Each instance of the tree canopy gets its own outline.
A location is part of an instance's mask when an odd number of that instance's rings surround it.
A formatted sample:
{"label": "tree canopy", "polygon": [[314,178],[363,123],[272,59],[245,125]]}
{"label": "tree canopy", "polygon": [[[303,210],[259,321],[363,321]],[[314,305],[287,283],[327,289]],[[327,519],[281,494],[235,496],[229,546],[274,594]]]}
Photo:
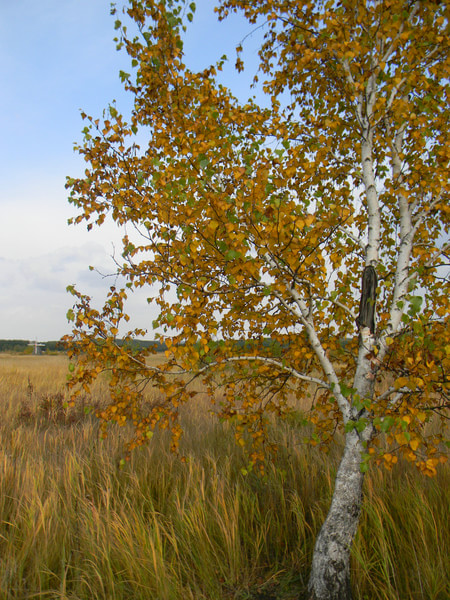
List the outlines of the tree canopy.
{"label": "tree canopy", "polygon": [[[131,117],[128,121],[111,105],[102,120],[86,116],[85,141],[77,148],[88,164],[84,178],[69,179],[70,200],[80,211],[74,222],[100,226],[107,216],[128,227],[117,271],[127,282],[123,289],[112,288],[102,309],[91,306],[90,299],[72,287],[77,303],[68,316],[73,322],[72,355],[78,359],[70,382],[75,395],[106,369],[111,370],[111,405],[99,415],[104,422],[133,423],[136,433],[128,448],[147,442],[156,426],[171,428],[175,450],[181,434],[178,418],[180,405],[193,400],[192,381],[202,380],[212,399],[221,388],[220,415],[234,420],[239,443],[251,442],[250,462],[262,465],[271,446],[267,431],[268,415],[289,412],[289,400],[314,389],[309,416],[321,441],[328,442],[339,429],[357,449],[362,472],[371,456],[391,469],[399,453],[428,475],[434,475],[439,461],[445,459],[442,433],[426,424],[435,414],[444,424],[448,407],[449,333],[448,239],[449,207],[449,7],[445,2],[393,0],[379,1],[221,0],[216,9],[221,20],[233,11],[244,13],[251,27],[261,27],[264,33],[254,85],[258,95],[243,104],[219,81],[224,59],[197,73],[184,63],[183,42],[196,8],[180,0],[130,0],[125,11],[138,30],[133,36],[117,18],[118,42],[131,57],[131,73],[120,73],[126,89],[135,97]],[[151,348],[130,352],[116,343],[120,323],[127,320],[126,299],[134,290],[148,286],[155,291],[147,300],[157,306],[159,315],[153,324],[167,348],[166,357],[157,367],[147,361]],[[147,414],[141,413],[140,400],[146,384],[156,385],[162,395]],[[245,69],[245,42],[237,47],[236,70]],[[130,339],[145,332],[129,331]]]}

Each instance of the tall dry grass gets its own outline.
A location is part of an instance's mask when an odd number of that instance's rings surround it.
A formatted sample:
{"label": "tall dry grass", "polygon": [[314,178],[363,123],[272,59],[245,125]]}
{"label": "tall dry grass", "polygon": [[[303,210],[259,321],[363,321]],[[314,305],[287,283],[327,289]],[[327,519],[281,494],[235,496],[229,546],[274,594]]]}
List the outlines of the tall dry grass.
{"label": "tall dry grass", "polygon": [[[186,465],[168,451],[168,438],[163,432],[155,435],[149,448],[136,451],[127,465],[120,469],[123,430],[113,430],[107,440],[99,440],[97,420],[79,409],[68,414],[63,407],[67,364],[65,357],[0,357],[0,599],[117,600],[268,600],[301,598],[305,591],[314,539],[329,507],[339,448],[329,457],[301,443],[303,429],[292,419],[273,430],[280,447],[277,464],[269,466],[265,482],[252,474],[243,477],[241,469],[246,463],[242,450],[235,445],[232,430],[212,417],[202,402],[195,403],[183,416],[185,430],[182,451],[188,458]],[[353,578],[355,599],[380,600],[443,600],[449,597],[448,467],[441,470],[434,480],[425,479],[403,463],[390,474],[374,468],[368,475],[361,525],[353,552]],[[105,402],[106,390],[100,383],[95,390],[94,402]]]}

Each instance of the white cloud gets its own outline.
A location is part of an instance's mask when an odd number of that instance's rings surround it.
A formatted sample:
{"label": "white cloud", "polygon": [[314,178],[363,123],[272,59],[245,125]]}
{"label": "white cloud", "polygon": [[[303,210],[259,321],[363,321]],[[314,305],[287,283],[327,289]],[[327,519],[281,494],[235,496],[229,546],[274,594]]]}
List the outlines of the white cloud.
{"label": "white cloud", "polygon": [[[73,303],[73,297],[65,291],[68,284],[75,284],[80,292],[90,295],[97,306],[101,306],[111,285],[115,282],[114,278],[104,278],[96,272],[88,269],[89,264],[96,265],[100,272],[112,273],[114,269],[113,261],[109,258],[105,247],[94,242],[77,247],[64,247],[49,253],[29,258],[14,259],[0,258],[0,337],[8,339],[57,339],[71,330],[66,318],[66,313]],[[147,290],[132,295],[131,300],[133,319],[132,326],[144,326],[151,323],[155,315],[146,303]]]}
{"label": "white cloud", "polygon": [[[110,0],[15,0],[0,2],[0,127],[2,134],[0,151],[0,338],[26,338],[57,339],[69,330],[65,315],[73,300],[65,291],[67,284],[78,284],[80,291],[93,295],[96,302],[101,303],[113,281],[87,269],[91,263],[101,272],[113,272],[113,244],[120,249],[121,232],[109,222],[88,234],[85,225],[69,227],[66,220],[77,212],[68,203],[64,184],[67,175],[75,177],[83,172],[86,164],[73,151],[73,143],[81,138],[82,123],[79,113],[80,107],[97,118],[112,99],[117,99],[117,107],[126,113],[132,98],[124,93],[118,77],[119,69],[128,70],[130,60],[125,52],[116,53],[114,41],[114,18],[109,15]],[[218,27],[210,3],[199,3],[198,12],[186,36],[187,62],[194,68],[202,68],[215,61],[226,51],[231,61],[224,69],[224,79],[241,98],[250,95],[249,78],[237,77],[233,69],[235,45],[249,32],[249,25],[234,16]],[[156,310],[146,304],[147,291],[137,291],[129,300],[132,326],[148,326],[152,337],[151,325]],[[256,54],[250,77],[256,71]]]}

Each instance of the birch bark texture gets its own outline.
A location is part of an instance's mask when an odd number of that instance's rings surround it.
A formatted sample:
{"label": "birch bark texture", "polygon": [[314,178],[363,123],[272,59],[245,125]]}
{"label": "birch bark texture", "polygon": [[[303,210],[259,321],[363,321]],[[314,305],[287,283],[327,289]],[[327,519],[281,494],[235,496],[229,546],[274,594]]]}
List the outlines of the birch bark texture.
{"label": "birch bark texture", "polygon": [[[351,599],[350,563],[352,542],[358,527],[365,473],[371,461],[391,470],[401,455],[430,477],[444,459],[443,432],[428,437],[424,424],[448,410],[449,335],[448,326],[450,291],[448,277],[450,66],[448,49],[450,8],[447,3],[401,0],[317,0],[220,0],[217,7],[220,20],[235,12],[245,15],[251,30],[263,32],[259,49],[260,68],[253,82],[260,96],[241,103],[220,80],[226,57],[196,73],[187,67],[183,47],[196,7],[181,0],[130,0],[124,11],[139,33],[132,38],[120,18],[116,18],[117,42],[131,57],[131,73],[120,73],[126,89],[134,96],[134,107],[128,121],[111,105],[102,120],[86,115],[85,140],[77,148],[88,164],[84,177],[69,179],[70,201],[80,210],[72,222],[100,226],[108,217],[128,228],[116,274],[127,284],[111,288],[102,308],[94,308],[90,298],[70,285],[76,303],[67,315],[74,328],[67,340],[75,365],[69,382],[75,403],[104,369],[110,372],[110,405],[99,415],[105,435],[108,422],[132,423],[134,430],[127,452],[150,441],[154,428],[170,428],[173,450],[178,451],[182,431],[178,421],[180,405],[192,403],[200,380],[213,401],[221,391],[220,415],[235,424],[237,442],[248,448],[250,469],[263,469],[266,458],[274,448],[270,441],[270,417],[288,415],[293,396],[299,403],[310,397],[308,416],[322,445],[332,442],[335,431],[344,435],[345,442],[330,510],[316,541],[308,593],[313,600]],[[133,339],[150,333],[140,328],[127,331],[126,297],[140,288],[149,288],[148,303],[155,309],[154,332],[167,351],[160,360],[147,360],[156,349],[132,347]],[[144,389],[150,385],[160,390],[161,398],[142,412]],[[245,42],[238,46],[237,71],[245,70]]]}
{"label": "birch bark texture", "polygon": [[350,549],[358,527],[362,503],[364,474],[360,468],[362,455],[364,448],[357,432],[354,431],[346,436],[345,447],[336,477],[335,488],[331,505],[325,521],[317,538],[314,550],[309,586],[311,600],[318,598],[327,598],[331,600],[342,600],[351,598],[350,564]]}

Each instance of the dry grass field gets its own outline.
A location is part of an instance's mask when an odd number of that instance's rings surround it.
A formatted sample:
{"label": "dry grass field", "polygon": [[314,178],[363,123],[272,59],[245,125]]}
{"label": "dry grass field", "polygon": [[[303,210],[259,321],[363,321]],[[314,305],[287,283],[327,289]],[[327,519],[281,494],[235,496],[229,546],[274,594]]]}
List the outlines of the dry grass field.
{"label": "dry grass field", "polygon": [[[339,448],[328,457],[301,442],[304,432],[294,420],[274,426],[273,435],[280,447],[277,463],[268,467],[266,481],[255,475],[242,475],[245,457],[234,441],[233,431],[213,418],[201,400],[184,412],[183,454],[189,458],[185,464],[169,452],[167,434],[158,433],[148,448],[137,450],[123,469],[119,466],[125,432],[114,428],[106,440],[99,439],[96,418],[79,407],[69,412],[64,408],[67,359],[62,356],[0,356],[0,600],[292,600],[304,594],[314,539],[329,506]],[[354,546],[352,574],[355,600],[447,600],[450,596],[448,579],[450,538],[448,520],[450,469],[443,466],[435,479],[426,479],[402,462],[391,474],[374,467],[368,474],[361,526]],[[106,402],[106,388],[100,384],[93,390],[92,403]]]}

